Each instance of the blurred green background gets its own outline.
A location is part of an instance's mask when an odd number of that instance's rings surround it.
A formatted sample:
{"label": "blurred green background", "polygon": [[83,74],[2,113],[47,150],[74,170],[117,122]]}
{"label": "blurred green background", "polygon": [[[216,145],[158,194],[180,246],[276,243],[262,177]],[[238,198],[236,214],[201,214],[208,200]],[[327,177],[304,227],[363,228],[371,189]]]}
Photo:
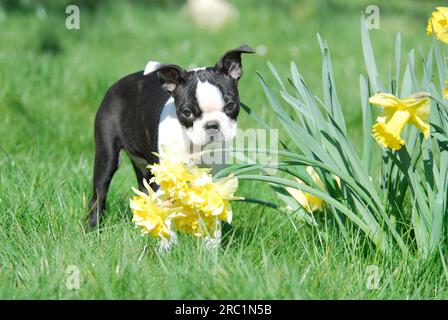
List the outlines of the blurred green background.
{"label": "blurred green background", "polygon": [[[327,40],[330,48],[337,87],[350,135],[357,144],[361,139],[361,113],[358,80],[364,69],[359,27],[361,14],[370,3],[380,7],[380,28],[370,32],[381,76],[386,78],[394,53],[394,42],[397,31],[403,33],[403,54],[412,48],[428,50],[432,39],[425,34],[427,18],[440,1],[420,0],[358,0],[354,1],[340,0],[231,0],[240,15],[231,23],[216,31],[196,27],[184,9],[185,0],[154,0],[128,1],[96,0],[72,1],[0,0],[0,298],[21,297],[97,297],[234,298],[361,297],[422,296],[435,295],[430,286],[415,292],[411,281],[403,281],[404,290],[367,292],[357,273],[363,265],[361,256],[358,265],[349,257],[327,259],[327,265],[322,266],[322,255],[312,253],[304,260],[290,252],[309,252],[308,231],[300,229],[305,240],[299,242],[287,220],[272,211],[236,204],[234,225],[236,244],[221,257],[221,263],[227,266],[225,281],[210,268],[216,262],[207,260],[188,260],[177,251],[173,260],[161,263],[151,255],[145,266],[135,264],[145,243],[124,216],[129,213],[128,200],[131,195],[130,187],[136,185],[134,174],[126,157],[113,182],[108,200],[109,210],[102,233],[84,234],[82,220],[86,213],[86,202],[90,196],[93,155],[93,121],[95,113],[108,87],[122,76],[143,69],[149,59],[186,67],[213,65],[224,51],[245,44],[252,46],[258,53],[242,57],[245,74],[240,83],[241,100],[259,112],[275,127],[274,118],[260,87],[256,73],[260,73],[275,91],[278,87],[267,66],[267,61],[271,61],[284,79],[288,78],[290,61],[294,61],[314,94],[321,97],[321,56],[316,34]],[[91,290],[72,293],[61,289],[65,267],[72,262],[88,269],[97,266],[84,278]],[[65,26],[67,4],[77,4],[80,9],[80,30],[68,30]],[[217,287],[204,286],[183,280],[187,269],[195,270]],[[314,263],[320,266],[321,273],[314,279],[298,282],[299,273]],[[261,263],[260,253],[269,247],[277,254],[275,259]],[[254,122],[242,112],[239,121],[241,128],[254,127]],[[147,291],[141,286],[139,274],[153,274],[154,278],[144,279]],[[167,279],[166,263],[179,273]],[[253,193],[250,184],[239,189],[241,195]],[[256,189],[260,198],[269,197],[268,191]],[[335,252],[315,246],[314,251]],[[265,273],[256,273],[262,263]],[[198,252],[192,249],[186,252],[193,256]],[[167,289],[168,282],[179,289]],[[118,266],[124,271],[109,272]],[[129,257],[128,262],[121,261],[121,257]]]}
{"label": "blurred green background", "polygon": [[[120,77],[143,68],[148,60],[157,60],[168,63],[176,63],[184,67],[214,64],[223,52],[244,43],[249,44],[260,53],[256,56],[244,56],[245,75],[241,83],[241,100],[269,118],[266,101],[260,92],[256,72],[260,73],[276,88],[265,62],[271,61],[286,79],[290,61],[294,61],[316,96],[321,94],[321,62],[316,35],[318,33],[329,42],[339,93],[349,126],[354,129],[358,128],[360,112],[358,86],[358,75],[364,71],[359,31],[359,16],[372,1],[315,0],[231,1],[239,11],[239,17],[220,30],[212,32],[195,27],[183,8],[185,1],[173,0],[118,1],[104,0],[73,1],[79,4],[81,16],[81,30],[66,30],[65,25],[65,8],[71,1],[2,0],[0,19],[0,65],[2,124],[1,128],[2,146],[13,154],[20,150],[20,144],[39,134],[41,143],[64,146],[78,155],[91,150],[91,125],[95,111],[107,88]],[[411,48],[430,45],[431,39],[425,35],[426,19],[437,2],[412,0],[382,1],[374,3],[380,7],[380,29],[371,31],[380,70],[387,76],[389,64],[393,59],[394,37],[399,30],[403,36],[404,52]],[[242,119],[241,126],[252,125],[247,119]],[[351,130],[350,134],[356,140],[360,136]],[[30,120],[37,125],[30,126]],[[11,123],[15,131],[12,135]]]}

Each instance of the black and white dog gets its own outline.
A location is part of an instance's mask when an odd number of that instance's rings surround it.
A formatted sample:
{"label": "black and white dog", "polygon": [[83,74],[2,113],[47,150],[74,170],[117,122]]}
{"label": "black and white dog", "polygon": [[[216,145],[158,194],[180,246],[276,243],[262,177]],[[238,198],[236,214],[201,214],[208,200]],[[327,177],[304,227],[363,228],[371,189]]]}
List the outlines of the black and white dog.
{"label": "black and white dog", "polygon": [[150,180],[151,174],[145,166],[159,161],[153,152],[158,152],[161,146],[175,143],[183,148],[187,155],[193,146],[205,146],[214,141],[229,141],[236,136],[236,120],[240,108],[237,84],[243,73],[241,61],[241,53],[253,53],[252,49],[246,45],[224,53],[214,67],[199,68],[187,71],[176,65],[171,64],[167,65],[149,61],[145,70],[128,75],[117,82],[107,91],[96,115],[95,124],[95,157],[93,179],[93,193],[89,207],[88,226],[93,227],[98,225],[101,216],[106,206],[106,197],[111,180],[118,167],[120,150],[124,149],[130,157],[136,174],[140,189],[143,189],[143,179]]}

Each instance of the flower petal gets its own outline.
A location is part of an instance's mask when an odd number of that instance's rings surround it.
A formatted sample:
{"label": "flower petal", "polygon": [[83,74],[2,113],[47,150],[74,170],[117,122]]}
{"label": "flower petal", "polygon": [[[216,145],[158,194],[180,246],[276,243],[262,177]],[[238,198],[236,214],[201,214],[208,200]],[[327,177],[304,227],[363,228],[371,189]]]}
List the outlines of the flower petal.
{"label": "flower petal", "polygon": [[403,106],[403,105],[400,99],[396,98],[394,95],[386,93],[378,93],[369,98],[369,103],[372,104],[385,108],[397,108]]}
{"label": "flower petal", "polygon": [[407,106],[411,114],[411,120],[410,118],[411,123],[415,126],[424,134],[425,138],[429,137],[430,130],[430,126],[428,120],[430,112],[430,102],[428,97],[427,99],[428,93],[423,95],[424,98],[407,98],[403,100]]}
{"label": "flower petal", "polygon": [[423,134],[426,139],[430,138],[429,137],[430,131],[430,126],[428,122],[419,117],[412,117],[411,120],[412,124],[418,128]]}
{"label": "flower petal", "polygon": [[236,191],[238,187],[238,179],[234,176],[230,175],[230,176],[224,178],[214,183],[215,188],[220,195],[224,198],[231,198]]}

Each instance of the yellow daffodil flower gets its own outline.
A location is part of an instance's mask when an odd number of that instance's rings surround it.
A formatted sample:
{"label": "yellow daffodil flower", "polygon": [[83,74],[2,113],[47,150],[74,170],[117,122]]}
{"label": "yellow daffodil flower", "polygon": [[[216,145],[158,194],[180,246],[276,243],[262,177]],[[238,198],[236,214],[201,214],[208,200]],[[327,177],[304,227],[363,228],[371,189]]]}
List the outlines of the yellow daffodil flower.
{"label": "yellow daffodil flower", "polygon": [[150,187],[144,179],[144,185],[149,194],[146,194],[134,188],[133,189],[136,194],[130,201],[130,207],[133,212],[133,222],[139,227],[140,227],[143,234],[149,234],[153,236],[168,239],[172,236],[171,225],[171,220],[174,216],[169,207],[163,206],[161,201],[157,197],[156,193]]}
{"label": "yellow daffodil flower", "polygon": [[238,185],[236,177],[230,176],[214,183],[210,180],[206,181],[202,178],[195,181],[191,181],[185,195],[173,198],[173,205],[177,207],[178,214],[174,220],[174,223],[178,231],[194,234],[196,236],[204,236],[213,234],[219,221],[225,221],[231,224],[232,218],[232,212],[230,200],[239,199],[232,195],[236,190]]}
{"label": "yellow daffodil flower", "polygon": [[220,221],[232,222],[232,212],[230,200],[240,199],[233,196],[239,183],[235,176],[229,176],[214,183],[209,169],[186,164],[180,153],[176,152],[176,148],[163,148],[160,158],[160,163],[149,166],[153,175],[150,181],[159,185],[159,190],[155,194],[144,180],[145,186],[148,190],[148,195],[135,190],[138,196],[131,199],[131,208],[134,213],[134,222],[143,229],[143,232],[163,238],[169,237],[171,232],[178,231],[192,234],[198,237],[209,237],[215,234],[220,226]]}
{"label": "yellow daffodil flower", "polygon": [[[285,187],[290,194],[304,209],[310,213],[317,211],[321,211],[324,209],[325,203],[322,199],[314,195],[304,192],[298,188]],[[322,181],[317,173],[313,167],[307,165],[306,170],[315,184],[323,190],[325,189],[324,185]],[[333,177],[337,184],[339,188],[341,188],[341,184],[339,176],[333,176]],[[295,178],[299,185],[303,185],[304,183],[301,179]]]}
{"label": "yellow daffodil flower", "polygon": [[[324,207],[324,201],[318,197],[314,195],[304,192],[302,190],[295,188],[287,187],[286,189],[297,201],[302,207],[310,213],[317,211],[322,211]],[[308,166],[306,169],[308,173],[312,179],[320,188],[324,189],[324,185],[322,181],[316,172],[313,167]],[[302,180],[296,178],[296,180],[300,185],[304,184]]]}
{"label": "yellow daffodil flower", "polygon": [[383,93],[379,93],[369,98],[369,103],[382,107],[384,111],[377,119],[377,123],[373,125],[373,132],[375,139],[383,146],[394,150],[398,150],[406,143],[400,136],[406,124],[410,123],[417,127],[423,134],[425,138],[429,138],[430,128],[428,120],[430,109],[429,95],[426,93],[418,93],[404,99],[399,99],[391,94]]}
{"label": "yellow daffodil flower", "polygon": [[427,34],[429,35],[433,34],[433,28],[437,40],[440,40],[448,44],[448,7],[437,7],[437,11],[434,11],[428,21],[427,28]]}
{"label": "yellow daffodil flower", "polygon": [[154,176],[151,181],[159,185],[161,190],[165,191],[167,197],[182,196],[186,196],[186,191],[189,187],[189,183],[194,180],[203,179],[208,179],[208,175],[211,169],[205,168],[199,168],[195,166],[188,166],[185,164],[186,160],[183,155],[176,146],[166,147],[168,146],[162,146],[161,154],[158,155],[160,160],[159,164],[154,164],[149,167]]}

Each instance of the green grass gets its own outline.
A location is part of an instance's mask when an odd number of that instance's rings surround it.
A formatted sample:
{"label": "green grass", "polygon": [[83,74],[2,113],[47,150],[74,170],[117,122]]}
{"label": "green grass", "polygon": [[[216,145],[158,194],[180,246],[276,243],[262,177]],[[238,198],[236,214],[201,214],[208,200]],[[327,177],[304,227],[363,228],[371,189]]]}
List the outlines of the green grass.
{"label": "green grass", "polygon": [[[154,240],[141,237],[131,222],[128,204],[132,186],[137,185],[128,159],[123,155],[121,168],[114,178],[108,199],[108,213],[100,230],[87,233],[82,228],[90,194],[93,156],[93,121],[96,110],[107,88],[121,76],[142,69],[149,59],[184,65],[212,65],[224,51],[244,43],[255,47],[267,46],[266,56],[244,56],[245,75],[240,83],[241,100],[259,112],[275,127],[275,121],[257,79],[257,70],[275,90],[275,82],[266,64],[269,59],[286,78],[290,60],[295,61],[315,94],[321,96],[321,58],[316,36],[318,32],[329,41],[338,89],[350,136],[356,142],[361,142],[361,110],[357,77],[364,71],[359,28],[359,14],[370,2],[359,0],[349,5],[344,1],[251,1],[235,2],[240,10],[239,21],[215,34],[198,30],[175,5],[144,6],[135,4],[109,5],[96,10],[81,8],[81,31],[69,31],[64,28],[65,13],[57,7],[48,11],[47,19],[39,20],[33,11],[8,10],[0,23],[0,298],[89,298],[248,298],[319,298],[448,298],[447,272],[437,257],[424,262],[396,255],[384,256],[360,237],[347,247],[330,221],[322,227],[328,230],[328,239],[319,239],[315,231],[303,225],[295,225],[286,217],[271,209],[240,203],[234,205],[234,224],[225,228],[223,245],[218,252],[210,252],[191,237],[182,236],[179,245],[166,255],[156,255]],[[428,48],[432,39],[425,35],[426,18],[438,2],[403,1],[377,1],[381,11],[381,28],[371,32],[380,73],[386,75],[393,55],[395,33],[399,31],[403,34],[403,53],[414,47]],[[273,200],[269,190],[253,184],[244,183],[237,194]],[[80,271],[80,290],[69,290],[65,287],[66,267],[76,265]],[[379,288],[372,290],[366,286],[370,274],[366,271],[370,265],[378,266],[381,275]],[[242,128],[253,127],[253,121],[243,113],[239,120]]]}

